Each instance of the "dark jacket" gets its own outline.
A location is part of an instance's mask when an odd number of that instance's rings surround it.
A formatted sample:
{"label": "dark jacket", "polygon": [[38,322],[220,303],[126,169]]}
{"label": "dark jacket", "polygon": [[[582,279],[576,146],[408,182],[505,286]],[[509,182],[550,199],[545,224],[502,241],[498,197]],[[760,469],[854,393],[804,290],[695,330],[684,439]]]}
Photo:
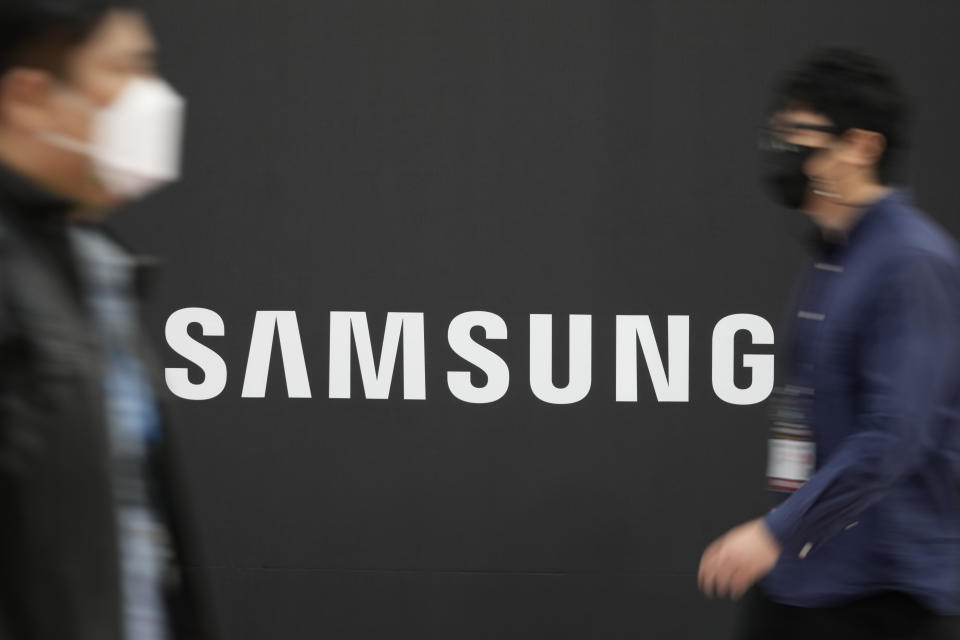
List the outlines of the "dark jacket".
{"label": "dark jacket", "polygon": [[[50,195],[0,165],[0,640],[122,640],[117,536],[103,383],[104,365],[93,320],[81,289],[79,270],[67,234],[68,203]],[[151,446],[148,463],[160,510],[172,535],[173,554],[165,582],[176,640],[210,637],[184,566],[190,566],[190,553],[185,545],[182,491],[178,487],[170,429],[163,429],[163,436]],[[156,398],[164,398],[157,362],[140,331],[139,349],[151,372]]]}

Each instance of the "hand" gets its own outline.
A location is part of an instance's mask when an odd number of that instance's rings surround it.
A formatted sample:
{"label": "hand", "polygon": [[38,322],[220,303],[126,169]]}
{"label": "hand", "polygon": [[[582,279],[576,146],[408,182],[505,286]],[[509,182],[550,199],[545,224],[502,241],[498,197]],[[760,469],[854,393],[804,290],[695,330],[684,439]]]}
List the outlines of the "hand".
{"label": "hand", "polygon": [[762,519],[755,519],[732,529],[708,546],[701,559],[698,576],[699,588],[709,597],[729,597],[735,600],[742,596],[746,590],[772,570],[780,556],[781,547]]}

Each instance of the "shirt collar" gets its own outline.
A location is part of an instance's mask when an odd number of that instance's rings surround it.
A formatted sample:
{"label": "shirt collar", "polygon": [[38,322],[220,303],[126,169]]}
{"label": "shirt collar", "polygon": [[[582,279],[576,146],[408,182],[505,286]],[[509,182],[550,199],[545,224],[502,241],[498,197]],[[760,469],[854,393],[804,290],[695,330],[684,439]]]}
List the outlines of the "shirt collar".
{"label": "shirt collar", "polygon": [[866,206],[864,210],[853,226],[844,233],[834,236],[825,236],[819,228],[814,227],[810,240],[815,250],[822,255],[831,255],[854,243],[865,234],[867,230],[874,226],[889,214],[894,205],[902,205],[911,203],[911,195],[908,188],[892,188],[887,194]]}

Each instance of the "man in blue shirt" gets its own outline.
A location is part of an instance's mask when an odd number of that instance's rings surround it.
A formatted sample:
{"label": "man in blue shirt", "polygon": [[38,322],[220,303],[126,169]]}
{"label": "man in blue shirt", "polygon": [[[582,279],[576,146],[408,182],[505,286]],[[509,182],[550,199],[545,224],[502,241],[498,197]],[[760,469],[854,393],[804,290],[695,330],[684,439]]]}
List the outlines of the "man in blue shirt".
{"label": "man in blue shirt", "polygon": [[951,638],[952,615],[960,612],[960,509],[956,484],[960,428],[960,252],[951,237],[912,204],[909,193],[887,186],[892,162],[901,144],[903,100],[892,78],[877,61],[852,51],[833,49],[816,54],[786,76],[779,89],[762,145],[768,160],[767,186],[783,205],[804,210],[817,225],[815,258],[800,284],[789,322],[788,379],[776,397],[768,464],[769,483],[780,503],[763,517],[734,528],[708,547],[701,560],[698,582],[706,594],[738,598],[757,582],[743,610],[740,638]]}

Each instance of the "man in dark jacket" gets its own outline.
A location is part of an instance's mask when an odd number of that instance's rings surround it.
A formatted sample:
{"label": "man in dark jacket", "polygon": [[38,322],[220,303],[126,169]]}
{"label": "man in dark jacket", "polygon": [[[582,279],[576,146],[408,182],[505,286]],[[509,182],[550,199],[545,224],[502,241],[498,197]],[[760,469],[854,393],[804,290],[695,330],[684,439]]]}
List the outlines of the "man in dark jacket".
{"label": "man in dark jacket", "polygon": [[877,60],[842,48],[818,53],[784,76],[762,145],[769,161],[768,187],[782,205],[806,212],[816,224],[815,256],[801,282],[789,325],[789,377],[777,400],[768,464],[769,486],[780,496],[776,507],[764,516],[735,528],[708,547],[701,561],[699,583],[707,594],[738,596],[759,580],[744,609],[741,639],[837,638],[954,638],[952,616],[960,612],[960,504],[956,485],[960,432],[960,250],[946,232],[913,205],[908,191],[890,186],[891,163],[902,144],[903,99],[891,76]]}
{"label": "man in dark jacket", "polygon": [[146,262],[123,247],[100,225],[108,211],[177,178],[183,100],[154,73],[152,36],[142,14],[119,0],[0,0],[0,515],[0,640],[177,640],[209,637],[186,572],[182,501],[171,462],[170,434],[164,427],[158,370],[137,320],[139,291]]}

